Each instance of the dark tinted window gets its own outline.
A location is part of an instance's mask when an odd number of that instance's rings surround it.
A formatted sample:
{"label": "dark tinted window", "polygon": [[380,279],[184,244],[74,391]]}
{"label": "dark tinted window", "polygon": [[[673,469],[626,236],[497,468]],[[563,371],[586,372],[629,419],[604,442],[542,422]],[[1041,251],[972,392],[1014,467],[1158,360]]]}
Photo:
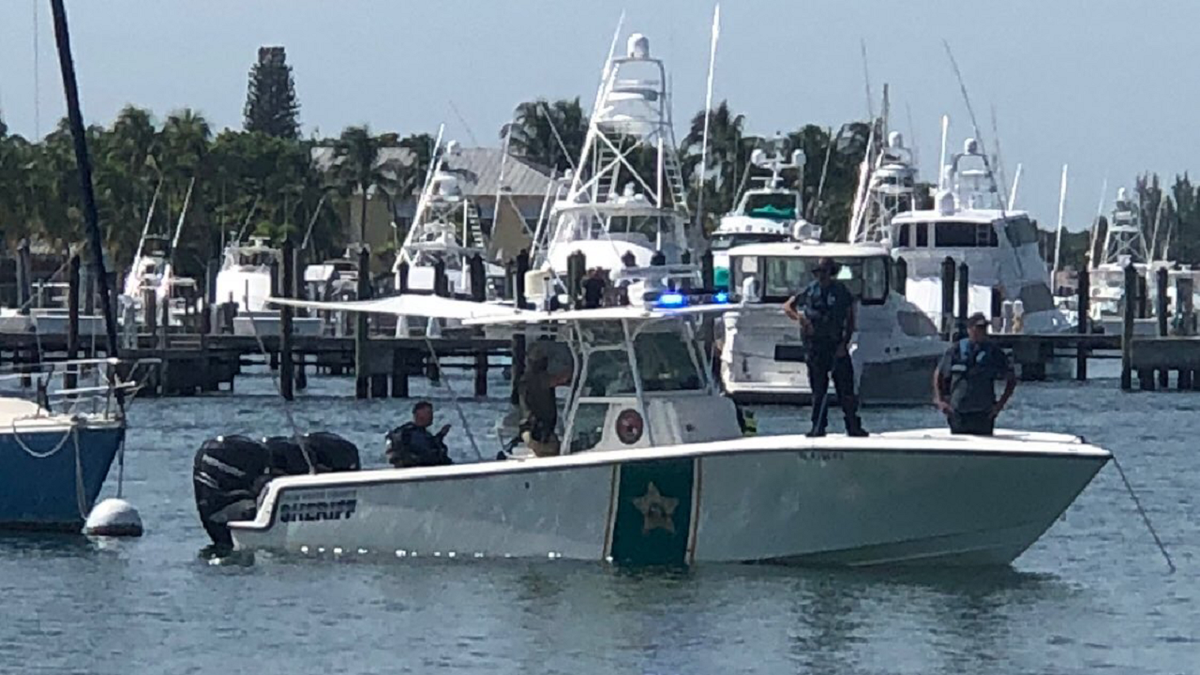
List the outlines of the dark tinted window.
{"label": "dark tinted window", "polygon": [[981,247],[998,247],[998,238],[994,228],[990,223],[940,222],[936,224],[935,241],[935,246],[940,247],[966,248]]}

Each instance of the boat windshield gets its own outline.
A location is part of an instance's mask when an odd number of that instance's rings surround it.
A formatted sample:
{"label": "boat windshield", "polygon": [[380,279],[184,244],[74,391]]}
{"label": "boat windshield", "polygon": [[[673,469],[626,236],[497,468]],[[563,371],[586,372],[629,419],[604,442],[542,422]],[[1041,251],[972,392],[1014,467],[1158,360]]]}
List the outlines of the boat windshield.
{"label": "boat windshield", "polygon": [[[689,346],[680,332],[644,332],[635,337],[634,348],[644,392],[660,392],[698,390],[704,388],[703,380],[689,351]],[[583,396],[612,396],[633,394],[636,390],[629,365],[628,353],[623,347],[592,352],[588,358],[588,369],[583,390]]]}
{"label": "boat windshield", "polygon": [[710,244],[712,250],[717,251],[727,250],[735,246],[757,243],[771,243],[789,240],[789,235],[782,233],[753,233],[746,232],[740,233],[714,234]]}
{"label": "boat windshield", "polygon": [[[819,257],[763,257],[758,260],[756,270],[761,272],[759,283],[762,302],[782,302],[793,296],[813,280],[812,272],[818,263]],[[889,278],[890,259],[885,256],[834,258],[840,267],[837,279],[845,285],[852,295],[864,304],[880,304],[885,301],[889,290]],[[752,274],[745,271],[747,266],[743,263],[743,277]]]}
{"label": "boat windshield", "polygon": [[796,216],[796,198],[794,194],[788,193],[747,194],[744,211],[746,216],[776,220],[794,220]]}
{"label": "boat windshield", "polygon": [[242,266],[251,267],[267,267],[271,265],[275,262],[275,257],[270,251],[249,251],[247,252],[241,252],[238,259],[238,264]]}

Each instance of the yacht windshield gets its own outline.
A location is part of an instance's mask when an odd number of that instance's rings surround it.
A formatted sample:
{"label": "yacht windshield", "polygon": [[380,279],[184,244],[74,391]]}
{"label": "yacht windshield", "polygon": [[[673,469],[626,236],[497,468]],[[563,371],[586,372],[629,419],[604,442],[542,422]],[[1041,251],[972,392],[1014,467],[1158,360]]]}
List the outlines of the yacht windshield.
{"label": "yacht windshield", "polygon": [[781,233],[731,233],[727,234],[717,234],[713,236],[710,246],[715,251],[727,250],[733,247],[746,244],[779,242],[789,240],[789,235]]}
{"label": "yacht windshield", "polygon": [[[760,284],[762,299],[767,302],[781,302],[793,296],[813,280],[812,272],[819,259],[815,257],[762,257],[759,263],[759,269],[762,273]],[[888,279],[890,259],[884,256],[872,257],[834,258],[840,267],[837,277],[855,297],[865,304],[880,304],[885,301],[889,290]]]}
{"label": "yacht windshield", "polygon": [[796,198],[794,194],[786,193],[771,193],[767,194],[750,194],[746,196],[745,214],[752,217],[765,218],[773,220],[794,220],[796,216]]}
{"label": "yacht windshield", "polygon": [[[648,332],[637,335],[634,345],[638,368],[644,392],[654,392],[697,390],[703,388],[703,381],[682,335],[673,331],[669,332]],[[585,396],[612,396],[633,394],[636,390],[630,370],[628,355],[624,348],[597,351],[590,354],[587,374],[583,391]]]}

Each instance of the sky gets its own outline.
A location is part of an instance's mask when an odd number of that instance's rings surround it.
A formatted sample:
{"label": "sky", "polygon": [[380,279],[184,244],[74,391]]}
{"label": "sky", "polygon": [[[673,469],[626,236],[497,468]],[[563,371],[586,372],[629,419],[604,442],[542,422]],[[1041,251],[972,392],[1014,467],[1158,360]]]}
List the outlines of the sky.
{"label": "sky", "polygon": [[[935,180],[942,113],[951,116],[950,147],[971,135],[971,121],[942,43],[946,39],[959,63],[986,147],[994,150],[997,138],[1008,180],[1023,165],[1016,207],[1029,210],[1045,229],[1056,223],[1061,167],[1070,164],[1066,219],[1069,229],[1086,229],[1097,211],[1103,180],[1108,179],[1107,212],[1118,185],[1132,185],[1137,174],[1151,169],[1168,178],[1194,167],[1200,145],[1200,80],[1191,73],[1200,60],[1200,4],[1186,0],[1138,3],[1097,0],[996,0],[992,2],[908,0],[727,0],[721,4],[722,21],[716,66],[715,96],[746,116],[746,131],[766,136],[812,123],[833,127],[868,114],[862,44],[875,100],[886,81],[892,94],[891,126],[916,147],[923,178]],[[152,109],[160,120],[171,110],[189,106],[202,112],[217,129],[240,126],[248,71],[261,44],[284,44],[294,73],[305,134],[335,135],[347,125],[369,123],[375,131],[436,132],[439,124],[464,145],[499,145],[498,132],[521,100],[580,96],[589,108],[618,18],[625,12],[624,35],[637,30],[650,38],[652,54],[668,61],[678,136],[691,116],[703,107],[713,4],[696,0],[617,1],[609,0],[337,0],[142,0],[66,1],[84,113],[89,122],[109,124],[127,102]],[[12,131],[29,137],[52,129],[64,108],[47,0],[0,0],[0,113]]]}

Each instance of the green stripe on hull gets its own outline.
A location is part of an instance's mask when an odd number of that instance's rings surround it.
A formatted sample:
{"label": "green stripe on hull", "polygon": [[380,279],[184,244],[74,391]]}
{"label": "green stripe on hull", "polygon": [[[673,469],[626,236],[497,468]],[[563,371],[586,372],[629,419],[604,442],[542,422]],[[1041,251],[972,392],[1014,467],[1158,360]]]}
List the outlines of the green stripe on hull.
{"label": "green stripe on hull", "polygon": [[614,563],[628,565],[683,565],[687,563],[695,481],[695,459],[672,459],[620,464],[610,555]]}

